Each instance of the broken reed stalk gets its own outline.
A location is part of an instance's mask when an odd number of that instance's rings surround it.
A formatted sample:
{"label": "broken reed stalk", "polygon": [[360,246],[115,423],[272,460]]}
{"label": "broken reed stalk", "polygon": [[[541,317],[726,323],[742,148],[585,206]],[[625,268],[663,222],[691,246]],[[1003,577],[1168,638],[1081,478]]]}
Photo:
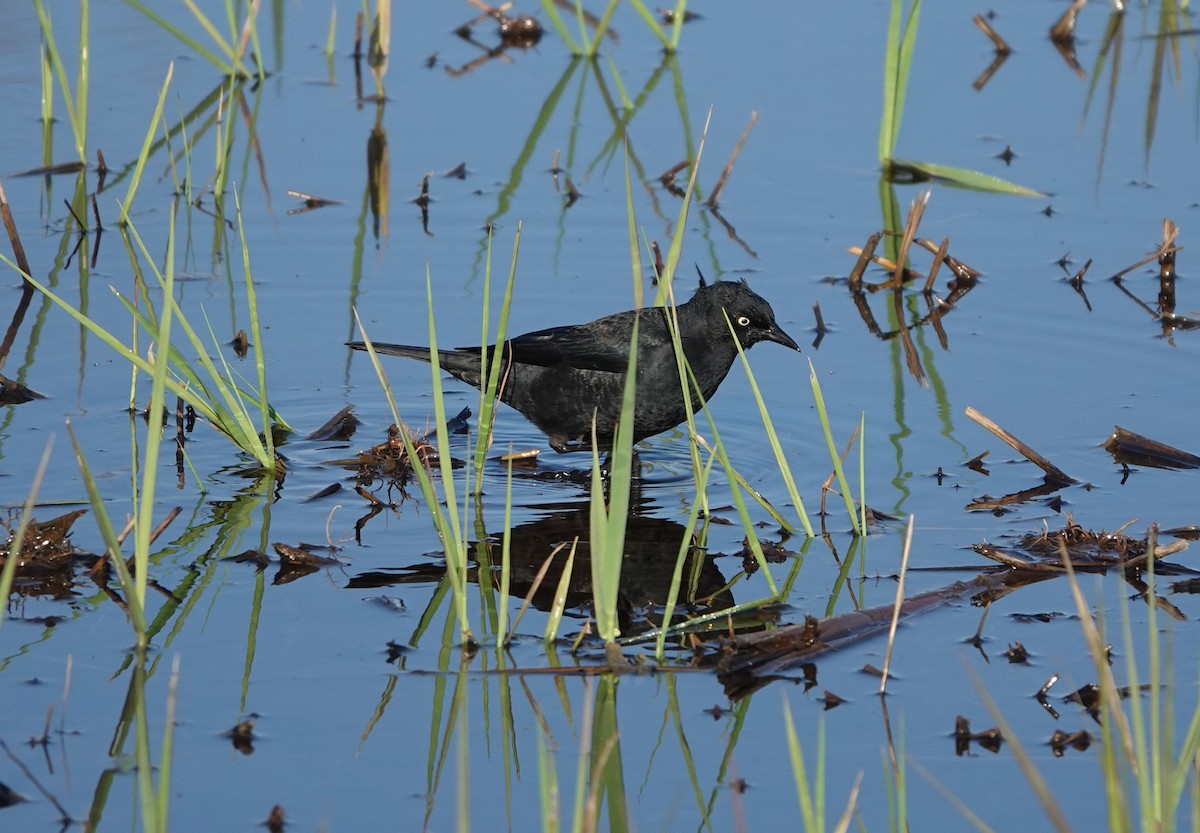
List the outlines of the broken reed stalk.
{"label": "broken reed stalk", "polygon": [[929,270],[924,288],[925,293],[932,292],[933,287],[936,276],[942,264],[946,259],[949,242],[949,238],[947,237],[942,241],[935,254],[933,262]]}
{"label": "broken reed stalk", "polygon": [[881,695],[886,694],[886,685],[889,678],[890,665],[901,608],[904,600],[904,588],[907,569],[911,548],[915,515],[909,514],[905,542],[899,574],[895,604],[889,630],[879,693]]}
{"label": "broken reed stalk", "polygon": [[1154,251],[1135,263],[1119,271],[1112,276],[1111,280],[1118,281],[1131,272],[1150,262],[1157,260],[1161,266],[1169,263],[1173,269],[1174,261],[1174,254],[1182,248],[1174,245],[1179,231],[1177,225],[1169,219],[1163,219],[1163,241]]}
{"label": "broken reed stalk", "polygon": [[1011,48],[1007,43],[992,27],[986,19],[980,14],[975,14],[973,21],[984,33],[992,43],[998,55],[1007,55],[1011,53]]}
{"label": "broken reed stalk", "polygon": [[711,210],[715,210],[718,204],[719,198],[732,171],[737,158],[742,150],[750,132],[757,122],[759,115],[758,111],[752,111],[749,121],[730,155],[724,168],[721,173],[713,190],[705,204]]}
{"label": "broken reed stalk", "polygon": [[2,220],[13,250],[15,260],[19,268],[26,274],[31,274],[29,263],[13,218],[8,200],[0,179],[0,216]]}
{"label": "broken reed stalk", "polygon": [[926,207],[931,196],[931,191],[922,191],[910,205],[903,236],[901,242],[896,259],[895,269],[892,280],[886,283],[884,288],[901,287],[904,281],[905,263]]}
{"label": "broken reed stalk", "polygon": [[1090,257],[1085,263],[1069,280],[1072,286],[1077,288],[1082,285],[1084,277],[1094,260]]}
{"label": "broken reed stalk", "polygon": [[1078,482],[1041,455],[973,407],[969,406],[964,411],[965,415],[986,429],[1043,470],[1046,474],[1048,480],[1063,485],[1070,485]]}
{"label": "broken reed stalk", "polygon": [[862,287],[862,278],[869,263],[873,261],[875,251],[883,235],[879,232],[870,235],[864,247],[858,253],[858,259],[848,278],[850,292],[860,292]]}

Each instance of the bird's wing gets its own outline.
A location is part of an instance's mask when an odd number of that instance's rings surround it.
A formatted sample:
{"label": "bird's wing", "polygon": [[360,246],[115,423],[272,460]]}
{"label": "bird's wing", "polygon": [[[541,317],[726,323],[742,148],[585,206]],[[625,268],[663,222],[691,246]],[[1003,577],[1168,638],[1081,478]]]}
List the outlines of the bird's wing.
{"label": "bird's wing", "polygon": [[510,340],[512,359],[519,363],[547,367],[564,364],[572,368],[610,372],[625,372],[629,362],[629,339],[631,331],[627,331],[622,335],[605,329],[597,330],[584,325],[553,328],[521,335]]}

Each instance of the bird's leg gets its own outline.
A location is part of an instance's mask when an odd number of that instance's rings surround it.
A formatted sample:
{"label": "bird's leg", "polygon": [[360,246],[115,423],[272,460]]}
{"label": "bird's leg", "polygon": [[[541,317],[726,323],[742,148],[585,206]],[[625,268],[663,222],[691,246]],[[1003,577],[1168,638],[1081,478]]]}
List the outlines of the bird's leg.
{"label": "bird's leg", "polygon": [[552,449],[559,453],[568,453],[592,450],[592,443],[583,441],[583,438],[577,438],[573,440],[569,440],[561,435],[551,435],[548,439],[548,443]]}

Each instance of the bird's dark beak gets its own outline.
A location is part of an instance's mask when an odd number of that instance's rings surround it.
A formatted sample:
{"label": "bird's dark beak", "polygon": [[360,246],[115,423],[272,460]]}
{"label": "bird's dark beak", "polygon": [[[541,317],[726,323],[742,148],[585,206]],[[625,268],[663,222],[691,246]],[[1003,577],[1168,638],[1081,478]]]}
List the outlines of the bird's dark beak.
{"label": "bird's dark beak", "polygon": [[792,349],[797,351],[801,351],[799,345],[785,332],[777,324],[772,324],[762,335],[763,340],[771,341]]}

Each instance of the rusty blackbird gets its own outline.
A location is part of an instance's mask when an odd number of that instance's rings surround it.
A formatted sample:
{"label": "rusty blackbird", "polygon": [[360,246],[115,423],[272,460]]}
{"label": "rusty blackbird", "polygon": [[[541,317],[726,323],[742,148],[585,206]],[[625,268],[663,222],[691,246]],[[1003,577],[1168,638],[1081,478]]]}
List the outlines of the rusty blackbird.
{"label": "rusty blackbird", "polygon": [[[639,317],[637,376],[633,438],[634,443],[677,426],[687,419],[665,308],[654,307],[611,314],[588,323],[539,330],[512,338],[503,345],[500,399],[521,413],[548,436],[550,446],[558,452],[590,450],[594,417],[598,448],[610,448],[621,407],[634,321]],[[772,307],[743,281],[702,284],[691,299],[677,308],[682,347],[704,397],[700,400],[692,390],[692,408],[697,411],[716,392],[738,355],[726,319],[726,314],[744,350],[761,341],[772,341],[799,351],[798,344],[777,325]],[[478,388],[482,386],[480,347],[438,350],[440,367],[458,379]],[[430,361],[430,348],[375,342],[376,352]],[[365,350],[363,342],[349,342],[351,348]]]}

